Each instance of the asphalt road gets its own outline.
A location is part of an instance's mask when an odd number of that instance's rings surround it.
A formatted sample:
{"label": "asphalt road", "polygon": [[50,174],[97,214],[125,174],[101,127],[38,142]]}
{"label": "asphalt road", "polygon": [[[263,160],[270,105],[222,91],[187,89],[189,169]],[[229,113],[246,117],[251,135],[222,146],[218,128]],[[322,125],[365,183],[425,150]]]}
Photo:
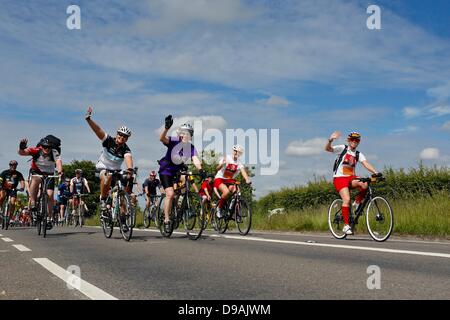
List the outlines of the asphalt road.
{"label": "asphalt road", "polygon": [[[191,241],[181,232],[174,233],[170,239],[163,238],[157,230],[135,230],[132,241],[124,242],[116,228],[111,239],[105,239],[101,229],[96,227],[70,228],[59,227],[49,231],[46,238],[38,237],[35,228],[0,230],[0,299],[132,299],[227,300],[232,299],[243,300],[266,299],[270,300],[341,299],[450,299],[450,241],[441,240],[427,241],[411,238],[406,239],[393,237],[384,243],[376,243],[365,235],[354,236],[346,240],[335,240],[329,234],[267,233],[254,231],[244,238],[233,229],[222,236],[210,231],[198,241]],[[68,267],[81,272],[77,278],[65,271]]]}

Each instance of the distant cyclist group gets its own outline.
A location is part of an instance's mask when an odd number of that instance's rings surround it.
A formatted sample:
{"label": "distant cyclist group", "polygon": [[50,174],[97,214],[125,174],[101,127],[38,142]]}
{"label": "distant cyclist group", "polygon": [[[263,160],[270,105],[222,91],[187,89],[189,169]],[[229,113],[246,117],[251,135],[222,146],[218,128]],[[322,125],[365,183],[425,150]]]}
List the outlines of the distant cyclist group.
{"label": "distant cyclist group", "polygon": [[[246,184],[251,185],[250,177],[240,159],[244,151],[242,146],[234,145],[230,153],[220,159],[215,171],[208,173],[204,170],[196,148],[191,142],[195,129],[188,123],[182,124],[176,131],[176,136],[170,136],[169,131],[173,125],[174,119],[170,115],[165,118],[164,125],[159,137],[160,142],[167,148],[165,155],[158,161],[159,171],[152,170],[142,186],[141,194],[145,194],[146,208],[153,206],[160,207],[160,227],[163,233],[171,234],[176,222],[172,217],[174,201],[179,199],[177,188],[188,185],[195,190],[202,207],[211,202],[213,197],[217,197],[214,213],[214,220],[226,219],[228,210],[227,204],[239,191],[239,184],[236,179],[240,173]],[[10,168],[0,174],[0,205],[3,221],[14,212],[18,192],[26,189],[29,196],[27,209],[34,219],[45,220],[45,230],[50,230],[53,224],[68,220],[66,216],[79,207],[87,209],[82,196],[91,192],[88,181],[84,178],[82,169],[76,169],[74,178],[64,177],[61,155],[61,141],[50,134],[40,140],[36,147],[29,147],[27,138],[20,140],[18,154],[32,157],[28,179],[26,183],[23,176],[17,169],[17,161],[13,160],[9,164]],[[137,170],[134,166],[132,153],[127,143],[132,133],[128,127],[121,126],[114,137],[106,133],[97,122],[92,119],[93,108],[89,106],[84,119],[101,142],[102,151],[95,167],[97,176],[100,180],[100,196],[101,220],[104,225],[112,226],[116,220],[119,225],[121,233],[131,235],[130,229],[135,226],[135,216],[129,212],[137,203],[136,194],[133,193],[133,185],[137,184],[136,177]],[[362,136],[357,132],[352,132],[347,136],[348,145],[332,146],[333,141],[342,135],[333,131],[324,149],[338,155],[333,170],[333,184],[342,201],[339,211],[343,234],[348,235],[353,233],[350,211],[356,211],[366,198],[370,182],[361,180],[355,173],[356,164],[360,162],[372,174],[372,178],[381,179],[382,175],[369,163],[364,155],[357,150]],[[200,188],[190,180],[194,174],[187,170],[189,163],[195,167],[201,180]],[[350,209],[350,189],[359,189],[359,193]],[[56,204],[54,199],[55,181],[62,181],[57,187],[58,193]],[[6,197],[9,200],[6,213],[4,204]],[[55,204],[57,208],[57,215],[53,214]],[[241,220],[241,215],[236,215],[235,220]],[[48,213],[43,216],[38,214],[40,211]],[[121,169],[125,162],[125,170]]]}

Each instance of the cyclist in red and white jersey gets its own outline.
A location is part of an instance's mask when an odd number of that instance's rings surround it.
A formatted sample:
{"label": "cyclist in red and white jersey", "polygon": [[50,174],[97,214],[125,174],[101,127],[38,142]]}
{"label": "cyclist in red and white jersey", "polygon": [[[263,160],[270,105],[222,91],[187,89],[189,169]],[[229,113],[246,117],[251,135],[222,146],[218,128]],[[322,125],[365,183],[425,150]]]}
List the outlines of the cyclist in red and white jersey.
{"label": "cyclist in red and white jersey", "polygon": [[244,165],[237,159],[242,155],[244,150],[242,146],[238,145],[233,146],[233,151],[232,155],[228,155],[220,160],[219,164],[217,168],[218,171],[215,177],[214,186],[221,194],[220,200],[218,204],[217,213],[217,217],[220,218],[222,217],[222,209],[226,202],[229,196],[233,194],[236,190],[236,186],[230,185],[228,188],[227,184],[232,184],[236,182],[236,177],[241,173],[245,180],[247,184],[251,183],[250,179],[246,171]]}
{"label": "cyclist in red and white jersey", "polygon": [[358,188],[360,191],[355,200],[354,204],[355,210],[366,195],[368,184],[357,180],[358,176],[356,176],[355,169],[357,163],[359,162],[370,172],[374,175],[380,175],[375,169],[367,160],[363,153],[356,150],[359,145],[362,136],[357,132],[352,132],[347,136],[348,145],[342,145],[332,146],[332,142],[341,136],[340,132],[335,131],[331,135],[325,147],[326,151],[339,154],[335,164],[333,179],[333,183],[336,189],[343,201],[342,208],[342,213],[344,221],[344,225],[343,232],[347,234],[353,234],[349,222],[350,193],[350,189]]}
{"label": "cyclist in red and white jersey", "polygon": [[[22,156],[33,156],[30,171],[30,175],[53,175],[56,169],[60,177],[62,176],[63,170],[61,157],[57,149],[53,148],[50,142],[46,139],[41,139],[38,147],[27,147],[28,139],[21,139],[19,146],[18,154]],[[31,180],[29,188],[30,192],[30,208],[32,212],[37,212],[36,203],[37,195],[41,181],[40,177],[31,177]],[[51,222],[53,217],[52,214],[53,213],[55,180],[53,178],[47,186],[48,202],[48,229],[52,228]]]}

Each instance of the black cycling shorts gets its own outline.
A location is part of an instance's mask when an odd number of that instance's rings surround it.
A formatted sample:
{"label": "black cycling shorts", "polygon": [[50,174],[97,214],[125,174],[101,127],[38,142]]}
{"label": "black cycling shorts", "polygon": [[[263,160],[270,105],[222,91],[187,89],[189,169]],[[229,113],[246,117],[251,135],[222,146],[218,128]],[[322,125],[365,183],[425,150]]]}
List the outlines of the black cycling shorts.
{"label": "black cycling shorts", "polygon": [[175,183],[177,183],[179,179],[179,176],[177,175],[173,176],[167,175],[161,175],[160,173],[159,178],[161,183],[164,189],[166,189],[170,187],[173,187]]}

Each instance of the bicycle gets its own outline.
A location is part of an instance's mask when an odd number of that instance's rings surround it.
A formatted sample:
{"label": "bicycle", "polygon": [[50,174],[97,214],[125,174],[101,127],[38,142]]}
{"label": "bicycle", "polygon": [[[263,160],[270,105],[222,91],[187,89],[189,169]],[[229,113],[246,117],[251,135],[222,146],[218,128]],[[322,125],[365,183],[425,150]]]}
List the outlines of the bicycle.
{"label": "bicycle", "polygon": [[157,214],[158,207],[161,200],[161,195],[150,195],[150,206],[146,206],[143,212],[143,222],[144,228],[149,228],[151,224],[151,221],[154,221],[156,229],[157,228],[159,228],[159,223],[158,219]]}
{"label": "bicycle", "polygon": [[[122,182],[122,178],[125,172],[121,170],[107,170],[106,176],[110,175],[116,180],[115,184],[110,191],[106,202],[112,206],[103,211],[100,218],[103,231],[106,238],[111,238],[113,230],[115,224],[119,226],[122,236],[125,241],[130,241],[135,223],[135,212],[133,204],[132,206],[130,195],[126,192]],[[128,230],[124,233],[124,224]],[[122,215],[125,219],[121,219]],[[135,168],[135,174],[137,169]]]}
{"label": "bicycle", "polygon": [[[366,215],[366,223],[368,231],[373,240],[380,242],[386,241],[388,239],[392,232],[394,224],[394,219],[392,207],[386,199],[380,196],[375,196],[374,191],[371,187],[372,183],[382,182],[386,179],[382,177],[375,177],[371,178],[361,178],[353,179],[363,182],[367,182],[369,185],[365,198],[357,208],[354,215],[350,206],[349,220],[350,228],[354,231],[359,219],[363,214],[365,207],[367,206]],[[330,206],[328,212],[328,222],[329,228],[333,236],[338,239],[343,239],[348,235],[342,231],[344,224],[342,213],[342,205],[343,201],[339,198],[334,200]]]}
{"label": "bicycle", "polygon": [[76,194],[72,196],[77,199],[78,203],[76,207],[73,210],[72,215],[75,222],[74,228],[75,227],[80,226],[81,228],[84,224],[84,217],[85,211],[84,202],[81,201],[83,197],[85,197],[89,195],[90,194]]}
{"label": "bicycle", "polygon": [[252,208],[248,205],[246,200],[243,197],[240,188],[240,181],[235,182],[227,185],[232,185],[236,186],[236,190],[232,196],[228,199],[226,203],[222,209],[222,217],[218,219],[216,212],[218,207],[214,208],[212,216],[213,220],[213,228],[215,225],[215,230],[222,234],[226,232],[229,226],[229,222],[233,220],[236,224],[241,235],[247,235],[250,230],[252,222]]}
{"label": "bicycle", "polygon": [[41,179],[39,186],[38,199],[37,197],[36,204],[37,211],[36,214],[36,225],[39,236],[42,232],[44,239],[46,236],[48,224],[47,223],[48,211],[48,207],[47,205],[49,200],[47,192],[48,186],[52,180],[57,178],[60,179],[60,175],[44,175],[34,174],[30,177],[37,177]]}
{"label": "bicycle", "polygon": [[194,176],[199,176],[199,174],[195,174],[189,171],[180,171],[177,176],[185,176],[186,178],[184,184],[175,189],[175,196],[171,207],[170,216],[170,226],[169,231],[166,231],[164,227],[164,206],[166,195],[162,194],[158,207],[157,214],[160,232],[165,237],[170,237],[174,231],[179,227],[180,223],[184,223],[185,232],[190,240],[197,240],[202,234],[203,230],[205,211],[200,197],[196,192],[190,191],[191,187],[191,182],[189,177]]}

